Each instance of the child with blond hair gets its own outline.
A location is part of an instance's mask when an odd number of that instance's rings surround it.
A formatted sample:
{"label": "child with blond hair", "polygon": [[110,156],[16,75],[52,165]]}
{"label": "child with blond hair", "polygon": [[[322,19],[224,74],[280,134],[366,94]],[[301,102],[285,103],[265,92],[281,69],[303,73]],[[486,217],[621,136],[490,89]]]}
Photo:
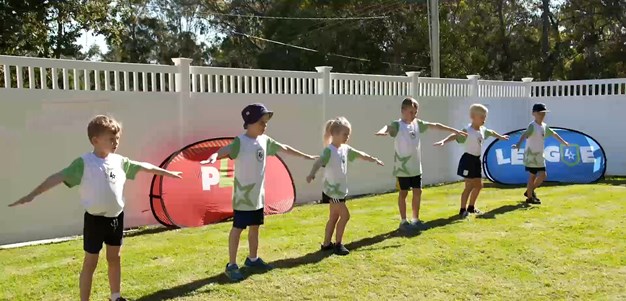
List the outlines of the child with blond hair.
{"label": "child with blond hair", "polygon": [[[353,148],[347,144],[351,133],[351,125],[345,117],[337,117],[334,119],[328,120],[325,125],[324,142],[326,146],[323,151],[319,159],[315,162],[307,179],[309,183],[314,179],[317,172],[321,167],[325,167],[324,178],[324,184],[322,196],[322,202],[329,203],[330,214],[326,225],[324,241],[321,247],[322,251],[333,250],[336,255],[348,255],[349,251],[342,243],[343,236],[350,214],[346,204],[346,198],[348,194],[348,163],[353,161],[358,158],[384,166],[383,162],[376,158]],[[335,234],[335,243],[331,243],[333,231]]]}
{"label": "child with blond hair", "polygon": [[[461,205],[459,215],[462,219],[468,217],[470,213],[478,215],[483,214],[475,205],[479,194],[482,188],[482,168],[481,159],[483,142],[490,137],[495,137],[501,140],[507,140],[510,138],[506,135],[501,135],[494,131],[485,127],[484,124],[487,118],[488,110],[483,104],[474,104],[470,106],[469,112],[471,122],[463,129],[467,136],[452,134],[440,141],[435,143],[436,146],[442,146],[447,143],[454,140],[465,145],[465,151],[460,160],[456,174],[464,178],[465,187],[461,195]],[[469,197],[469,205],[467,205]]]}

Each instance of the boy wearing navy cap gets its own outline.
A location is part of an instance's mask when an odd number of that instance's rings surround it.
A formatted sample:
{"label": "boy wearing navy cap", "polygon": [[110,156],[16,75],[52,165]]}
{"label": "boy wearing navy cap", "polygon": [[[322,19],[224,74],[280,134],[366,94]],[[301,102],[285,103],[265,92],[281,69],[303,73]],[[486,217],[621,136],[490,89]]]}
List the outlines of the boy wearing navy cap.
{"label": "boy wearing navy cap", "polygon": [[569,146],[569,144],[543,122],[547,112],[550,112],[543,103],[537,103],[533,105],[532,114],[534,117],[534,121],[530,123],[526,131],[522,134],[518,143],[513,146],[515,149],[519,149],[524,140],[528,140],[525,147],[524,158],[525,169],[529,172],[529,177],[527,185],[527,189],[524,195],[526,198],[526,203],[533,204],[541,204],[540,199],[536,197],[535,189],[539,187],[545,179],[547,175],[545,166],[544,149],[544,144],[545,138],[552,136],[565,146]]}
{"label": "boy wearing navy cap", "polygon": [[229,237],[229,262],[226,266],[225,274],[233,281],[240,281],[244,278],[239,269],[236,260],[240,237],[243,230],[250,226],[248,238],[250,253],[244,262],[247,267],[260,268],[268,270],[272,267],[257,256],[259,233],[259,228],[264,222],[264,203],[265,199],[264,178],[267,155],[275,155],[280,151],[314,161],[318,157],[305,154],[289,146],[277,142],[265,134],[267,124],[272,117],[274,113],[266,108],[263,104],[256,103],[246,106],[241,114],[244,121],[245,133],[235,138],[231,144],[220,149],[200,164],[211,164],[222,158],[229,157],[236,162],[234,181],[233,202],[234,216],[233,225]]}

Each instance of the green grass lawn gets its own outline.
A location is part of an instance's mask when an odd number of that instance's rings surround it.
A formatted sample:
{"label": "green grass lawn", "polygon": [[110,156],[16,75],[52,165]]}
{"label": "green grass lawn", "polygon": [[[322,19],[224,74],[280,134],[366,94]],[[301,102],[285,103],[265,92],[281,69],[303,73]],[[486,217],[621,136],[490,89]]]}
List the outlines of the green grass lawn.
{"label": "green grass lawn", "polygon": [[[396,231],[399,222],[395,193],[350,201],[348,205],[352,215],[344,241],[352,254],[341,257],[318,252],[328,211],[327,205],[311,205],[296,207],[291,213],[268,217],[262,230],[260,255],[277,268],[271,272],[251,275],[241,283],[229,283],[222,273],[227,260],[227,239],[230,222],[198,228],[130,235],[126,238],[122,257],[123,273],[123,295],[133,300],[316,300],[325,299],[358,300],[626,300],[626,179],[613,179],[599,184],[543,187],[538,191],[544,205],[529,207],[520,205],[523,188],[507,189],[488,187],[482,193],[477,206],[487,213],[482,217],[460,221],[456,218],[461,183],[428,188],[424,190],[421,217],[432,228],[413,235],[402,235]],[[78,278],[83,256],[81,239],[63,243],[0,251],[0,300],[78,300]],[[93,300],[106,300],[109,295],[105,261],[101,261],[94,279]],[[247,242],[244,234],[239,255],[241,265],[247,253]]]}

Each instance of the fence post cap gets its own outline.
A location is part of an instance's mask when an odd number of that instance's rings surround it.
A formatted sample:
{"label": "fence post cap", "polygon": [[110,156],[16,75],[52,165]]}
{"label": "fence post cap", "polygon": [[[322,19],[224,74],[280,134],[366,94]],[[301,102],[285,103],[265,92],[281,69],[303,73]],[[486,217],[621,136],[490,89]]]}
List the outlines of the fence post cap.
{"label": "fence post cap", "polygon": [[533,81],[533,78],[529,77],[524,77],[526,78],[522,78],[522,82],[528,83]]}
{"label": "fence post cap", "polygon": [[185,65],[190,65],[193,60],[189,58],[172,58],[172,62],[173,61],[175,65],[182,65],[187,64]]}
{"label": "fence post cap", "polygon": [[404,73],[406,74],[406,75],[410,77],[413,76],[417,76],[418,78],[421,73],[421,71],[409,71]]}
{"label": "fence post cap", "polygon": [[330,66],[318,66],[314,68],[319,72],[328,72],[334,67]]}
{"label": "fence post cap", "polygon": [[466,77],[470,80],[478,80],[480,77],[480,75],[466,75]]}

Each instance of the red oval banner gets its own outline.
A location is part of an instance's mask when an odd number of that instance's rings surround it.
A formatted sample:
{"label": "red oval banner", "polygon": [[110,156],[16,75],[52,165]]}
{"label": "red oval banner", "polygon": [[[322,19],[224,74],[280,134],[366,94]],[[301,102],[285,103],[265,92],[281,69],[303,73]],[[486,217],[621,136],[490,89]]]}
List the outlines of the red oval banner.
{"label": "red oval banner", "polygon": [[[235,161],[226,158],[209,165],[202,165],[198,162],[206,159],[222,147],[231,143],[234,138],[216,138],[197,142],[187,146],[171,155],[161,164],[162,168],[183,172],[183,179],[175,179],[158,176],[153,177],[151,188],[151,207],[154,217],[162,224],[169,227],[196,227],[227,220],[233,216],[232,197],[234,179]],[[295,202],[295,188],[292,177],[285,163],[278,156],[268,156],[265,173],[265,215],[289,212]]]}

